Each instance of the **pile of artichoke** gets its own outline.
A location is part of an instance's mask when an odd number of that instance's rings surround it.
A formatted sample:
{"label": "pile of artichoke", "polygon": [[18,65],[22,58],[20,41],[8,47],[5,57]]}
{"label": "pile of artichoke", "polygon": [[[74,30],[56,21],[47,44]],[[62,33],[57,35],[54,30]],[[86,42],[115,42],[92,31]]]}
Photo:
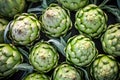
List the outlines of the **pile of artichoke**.
{"label": "pile of artichoke", "polygon": [[109,0],[0,0],[0,80],[120,80],[120,0],[113,1]]}

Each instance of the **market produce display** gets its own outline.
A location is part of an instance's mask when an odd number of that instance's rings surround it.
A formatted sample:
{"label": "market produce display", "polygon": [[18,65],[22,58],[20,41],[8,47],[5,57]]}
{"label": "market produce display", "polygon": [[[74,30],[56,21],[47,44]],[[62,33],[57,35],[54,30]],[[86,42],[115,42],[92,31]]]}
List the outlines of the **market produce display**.
{"label": "market produce display", "polygon": [[114,0],[116,1],[110,0],[0,0],[0,80],[120,80],[120,0]]}

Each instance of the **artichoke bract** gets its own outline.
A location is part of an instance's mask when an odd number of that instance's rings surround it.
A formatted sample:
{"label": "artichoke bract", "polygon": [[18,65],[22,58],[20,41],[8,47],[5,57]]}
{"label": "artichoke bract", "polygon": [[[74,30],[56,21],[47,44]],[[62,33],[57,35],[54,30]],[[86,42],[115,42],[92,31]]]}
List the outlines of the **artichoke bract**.
{"label": "artichoke bract", "polygon": [[117,24],[112,24],[108,26],[107,30],[103,35],[101,38],[102,46],[103,46],[103,50],[107,53],[114,56],[120,56],[120,23],[115,23]]}
{"label": "artichoke bract", "polygon": [[41,24],[39,20],[38,20],[36,15],[35,14],[23,13],[22,14],[15,17],[15,18],[10,25],[10,39],[15,43],[21,45],[29,45],[30,44],[40,37]]}
{"label": "artichoke bract", "polygon": [[25,0],[0,0],[0,15],[6,17],[12,17],[12,18],[17,14],[23,12],[23,11],[25,7]]}
{"label": "artichoke bract", "polygon": [[16,72],[17,71],[13,68],[18,65],[22,62],[22,56],[15,46],[14,46],[11,44],[0,44],[0,79],[3,78],[10,76]]}
{"label": "artichoke bract", "polygon": [[53,73],[53,80],[83,80],[82,75],[82,71],[79,71],[74,67],[68,64],[64,63],[65,64],[62,64],[57,67],[56,68]]}
{"label": "artichoke bract", "polygon": [[0,18],[0,43],[4,43],[4,32],[6,27],[8,23],[8,21],[2,18]]}
{"label": "artichoke bract", "polygon": [[102,54],[98,55],[98,56],[95,61],[91,64],[90,71],[90,72],[92,76],[95,80],[118,80],[116,79],[118,76],[119,72],[119,68],[118,63],[113,56]]}
{"label": "artichoke bract", "polygon": [[93,4],[91,4],[87,6],[82,9],[81,9],[78,11],[77,12],[75,18],[75,26],[76,28],[79,32],[80,33],[87,35],[93,38],[98,38],[102,33],[103,32],[106,30],[107,26],[107,15],[97,6]]}
{"label": "artichoke bract", "polygon": [[75,36],[69,39],[67,43],[67,45],[65,49],[66,57],[68,62],[70,62],[70,63],[75,65],[79,67],[83,67],[84,65],[84,67],[88,65],[94,60],[98,53],[98,52],[93,41],[86,37],[82,35],[79,35]]}
{"label": "artichoke bract", "polygon": [[59,37],[65,35],[70,28],[71,28],[72,24],[72,22],[71,22],[69,14],[67,14],[67,12],[59,6],[57,4],[53,4],[49,6],[45,11],[42,16],[42,20],[43,26],[44,31],[42,31],[48,35],[48,36],[53,37]]}
{"label": "artichoke bract", "polygon": [[66,8],[73,11],[77,10],[82,8],[88,4],[89,0],[58,0],[59,4],[60,3]]}
{"label": "artichoke bract", "polygon": [[29,59],[31,64],[37,72],[41,73],[45,73],[50,71],[51,70],[55,67],[57,66],[58,62],[59,56],[57,52],[54,48],[55,47],[52,47],[49,43],[41,41],[42,42],[38,42],[33,48],[29,56]]}
{"label": "artichoke bract", "polygon": [[32,73],[28,75],[22,80],[50,80],[49,77],[44,74],[34,73]]}

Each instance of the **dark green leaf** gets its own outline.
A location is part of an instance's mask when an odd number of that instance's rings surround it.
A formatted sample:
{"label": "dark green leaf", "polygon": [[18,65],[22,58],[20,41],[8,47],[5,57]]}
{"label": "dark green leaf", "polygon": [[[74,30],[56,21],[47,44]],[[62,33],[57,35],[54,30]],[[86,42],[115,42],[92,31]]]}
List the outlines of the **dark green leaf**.
{"label": "dark green leaf", "polygon": [[10,21],[7,26],[4,32],[4,41],[5,43],[9,43],[13,42],[9,39],[8,38],[9,34],[8,36],[8,33],[10,29],[10,23],[11,25],[12,21]]}
{"label": "dark green leaf", "polygon": [[22,55],[23,53],[23,55],[25,58],[24,57],[25,61],[29,62],[29,53],[23,49],[19,47],[17,47],[18,49],[21,53]]}
{"label": "dark green leaf", "polygon": [[116,16],[117,21],[120,22],[120,9],[119,9],[115,6],[111,5],[107,5],[101,8],[104,9],[111,13],[115,16]]}
{"label": "dark green leaf", "polygon": [[117,0],[117,4],[120,10],[120,0]]}
{"label": "dark green leaf", "polygon": [[27,71],[31,73],[34,69],[33,66],[29,65],[31,64],[25,63],[21,63],[23,64],[20,64],[14,67],[14,69],[25,71]]}

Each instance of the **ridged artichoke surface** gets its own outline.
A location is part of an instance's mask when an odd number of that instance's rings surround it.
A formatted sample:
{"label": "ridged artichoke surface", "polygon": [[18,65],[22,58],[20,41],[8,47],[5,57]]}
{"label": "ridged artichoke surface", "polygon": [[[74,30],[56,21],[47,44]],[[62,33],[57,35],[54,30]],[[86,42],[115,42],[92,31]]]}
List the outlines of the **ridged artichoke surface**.
{"label": "ridged artichoke surface", "polygon": [[101,38],[102,45],[105,52],[111,55],[116,56],[120,56],[120,23],[115,23],[117,24],[109,25],[107,29],[107,30],[103,35]]}
{"label": "ridged artichoke surface", "polygon": [[12,23],[10,25],[10,37],[13,42],[20,45],[29,45],[30,44],[40,37],[41,24],[37,18],[35,14],[23,13],[19,15],[12,21]]}
{"label": "ridged artichoke surface", "polygon": [[65,50],[66,56],[66,57],[69,63],[70,61],[70,63],[81,67],[85,66],[84,67],[90,64],[95,58],[98,53],[98,52],[93,41],[86,37],[82,35],[78,35],[76,36],[75,36],[69,39]]}
{"label": "ridged artichoke surface", "polygon": [[60,65],[54,70],[53,75],[53,80],[83,80],[82,77],[82,72],[77,70],[77,69],[72,66],[71,66],[68,64],[64,64],[66,63]]}
{"label": "ridged artichoke surface", "polygon": [[118,63],[113,56],[106,55],[102,54],[101,53],[91,65],[90,70],[92,77],[96,80],[116,80],[118,76],[119,72],[119,68]]}
{"label": "ridged artichoke surface", "polygon": [[3,78],[7,77],[15,73],[17,71],[13,68],[18,65],[22,62],[22,56],[18,50],[17,51],[16,47],[11,44],[0,44],[0,79]]}
{"label": "ridged artichoke surface", "polygon": [[49,6],[45,11],[42,16],[43,30],[44,28],[43,32],[47,34],[48,36],[53,37],[59,37],[65,35],[70,28],[71,28],[72,24],[72,22],[71,22],[69,14],[67,14],[67,12],[59,6],[55,4],[53,4]]}
{"label": "ridged artichoke surface", "polygon": [[51,80],[48,78],[49,77],[44,74],[34,73],[32,73],[28,75],[22,80]]}
{"label": "ridged artichoke surface", "polygon": [[88,4],[89,0],[58,0],[59,4],[60,3],[66,8],[70,10],[75,11],[82,8]]}
{"label": "ridged artichoke surface", "polygon": [[34,65],[32,66],[36,69],[35,70],[41,73],[45,73],[50,71],[52,69],[57,66],[58,62],[59,56],[55,49],[54,50],[54,46],[53,48],[49,43],[45,42],[38,42],[33,48],[31,52],[29,57],[31,65]]}
{"label": "ridged artichoke surface", "polygon": [[5,17],[9,17],[13,18],[16,14],[22,13],[26,5],[25,0],[0,0],[0,15]]}
{"label": "ridged artichoke surface", "polygon": [[107,26],[107,17],[105,13],[97,6],[93,4],[89,4],[91,5],[88,5],[82,9],[81,9],[78,11],[77,12],[75,18],[75,25],[76,29],[80,32],[79,33],[87,35],[93,38],[96,38],[100,37],[101,34],[106,30]]}

